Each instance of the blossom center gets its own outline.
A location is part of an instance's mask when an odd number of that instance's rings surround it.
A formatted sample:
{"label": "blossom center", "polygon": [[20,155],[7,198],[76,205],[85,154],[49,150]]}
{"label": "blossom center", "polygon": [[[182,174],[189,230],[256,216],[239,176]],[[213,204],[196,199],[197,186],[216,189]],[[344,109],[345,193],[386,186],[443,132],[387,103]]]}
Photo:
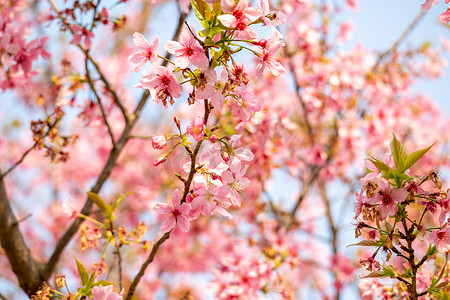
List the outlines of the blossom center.
{"label": "blossom center", "polygon": [[386,205],[392,202],[392,198],[390,194],[386,193],[383,193],[381,197],[381,202]]}
{"label": "blossom center", "polygon": [[242,20],[244,16],[243,12],[240,10],[237,10],[233,11],[232,15],[238,20]]}
{"label": "blossom center", "polygon": [[180,216],[182,214],[177,210],[179,209],[174,209],[173,211],[173,215],[176,217]]}
{"label": "blossom center", "polygon": [[448,236],[446,232],[445,231],[441,231],[437,233],[437,236],[439,240],[442,240],[447,239]]}
{"label": "blossom center", "polygon": [[153,53],[149,48],[148,50],[145,57],[145,59],[146,57],[149,61],[153,55]]}
{"label": "blossom center", "polygon": [[195,55],[194,54],[194,49],[190,47],[187,47],[185,50],[185,55],[190,57],[191,56]]}

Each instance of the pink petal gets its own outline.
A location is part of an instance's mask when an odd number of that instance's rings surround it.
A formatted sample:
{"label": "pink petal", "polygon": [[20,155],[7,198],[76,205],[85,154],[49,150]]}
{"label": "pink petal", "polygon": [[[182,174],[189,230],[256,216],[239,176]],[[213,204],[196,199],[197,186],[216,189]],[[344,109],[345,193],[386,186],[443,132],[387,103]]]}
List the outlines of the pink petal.
{"label": "pink petal", "polygon": [[175,54],[175,52],[183,48],[182,47],[180,44],[180,43],[173,41],[167,41],[164,47],[164,49],[168,51],[169,53],[174,54]]}
{"label": "pink petal", "polygon": [[186,233],[189,231],[190,227],[190,223],[189,219],[185,216],[184,215],[180,215],[179,217],[178,215],[177,222],[178,226],[180,229],[182,231]]}
{"label": "pink petal", "polygon": [[150,47],[149,43],[145,37],[141,34],[137,32],[136,31],[133,35],[133,39],[134,43],[138,46],[138,48],[145,51]]}
{"label": "pink petal", "polygon": [[157,213],[162,214],[167,214],[172,212],[172,209],[165,203],[156,203],[153,207],[153,208]]}
{"label": "pink petal", "polygon": [[177,189],[173,192],[172,197],[172,203],[174,208],[178,208],[180,205],[181,199],[181,195],[179,190]]}
{"label": "pink petal", "polygon": [[228,15],[222,15],[218,16],[218,18],[224,26],[228,27],[229,28],[235,28],[237,24],[237,19],[232,15]]}
{"label": "pink petal", "polygon": [[396,189],[391,192],[391,196],[393,201],[399,203],[405,200],[409,194],[409,193],[406,189],[400,188],[401,189]]}
{"label": "pink petal", "polygon": [[187,203],[183,203],[178,209],[179,212],[184,215],[188,215],[191,209],[191,204]]}
{"label": "pink petal", "polygon": [[164,232],[167,232],[171,230],[175,227],[176,223],[175,217],[173,215],[171,216],[163,222],[163,223],[160,230]]}

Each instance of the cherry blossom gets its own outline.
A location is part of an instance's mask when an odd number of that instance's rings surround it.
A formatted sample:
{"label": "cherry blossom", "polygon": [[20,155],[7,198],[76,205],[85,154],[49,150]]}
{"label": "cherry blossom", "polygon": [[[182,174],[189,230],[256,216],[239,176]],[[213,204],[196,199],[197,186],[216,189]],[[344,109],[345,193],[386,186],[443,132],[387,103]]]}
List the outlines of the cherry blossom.
{"label": "cherry blossom", "polygon": [[167,102],[173,104],[174,102],[173,98],[177,98],[180,97],[183,90],[181,86],[177,81],[170,70],[165,67],[161,66],[153,65],[153,74],[143,76],[140,83],[137,86],[141,88],[148,89],[154,100],[158,102],[161,101],[166,108],[167,106]]}
{"label": "cherry blossom", "polygon": [[204,118],[200,116],[196,116],[192,122],[192,123],[187,126],[187,128],[186,133],[192,135],[195,140],[200,141],[203,139],[205,126],[205,122]]}
{"label": "cherry blossom", "polygon": [[432,231],[428,237],[428,241],[436,245],[437,250],[444,253],[450,251],[450,228],[448,227],[447,227],[440,230]]}
{"label": "cherry blossom", "polygon": [[205,51],[186,26],[181,30],[180,40],[179,42],[171,41],[167,42],[164,47],[167,51],[175,56],[175,63],[178,67],[183,69],[187,68],[191,65],[195,65],[201,69],[204,70],[209,66],[209,62],[205,54]]}
{"label": "cherry blossom", "polygon": [[122,293],[120,295],[113,291],[113,286],[111,285],[106,286],[100,285],[96,286],[92,289],[92,297],[87,298],[90,300],[123,300]]}
{"label": "cherry blossom", "polygon": [[268,72],[275,76],[278,76],[286,72],[285,68],[276,60],[274,56],[279,50],[279,49],[285,45],[285,43],[277,38],[273,38],[268,40],[266,44],[264,45],[262,53],[261,52],[259,62],[256,68],[256,74],[258,78],[262,78],[264,72]]}
{"label": "cherry blossom", "polygon": [[128,57],[128,60],[133,63],[138,65],[133,68],[132,71],[135,72],[139,71],[144,65],[148,60],[151,64],[155,62],[157,57],[156,52],[158,49],[159,38],[157,34],[151,44],[147,40],[141,33],[135,32],[133,35],[133,40],[139,50]]}
{"label": "cherry blossom", "polygon": [[165,232],[173,230],[177,225],[180,229],[180,230],[186,233],[189,231],[190,226],[190,222],[188,216],[191,209],[190,204],[186,203],[181,203],[181,194],[179,190],[175,190],[172,195],[172,207],[165,203],[155,203],[154,209],[157,213],[161,214],[165,217],[165,221],[163,223],[161,227],[161,231]]}

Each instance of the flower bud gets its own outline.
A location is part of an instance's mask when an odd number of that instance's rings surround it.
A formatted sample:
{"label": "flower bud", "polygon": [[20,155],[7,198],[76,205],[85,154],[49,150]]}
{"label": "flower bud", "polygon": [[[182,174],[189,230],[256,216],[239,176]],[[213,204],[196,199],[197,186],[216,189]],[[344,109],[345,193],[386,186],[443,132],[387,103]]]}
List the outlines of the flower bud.
{"label": "flower bud", "polygon": [[166,147],[167,145],[167,140],[165,136],[152,136],[152,140],[151,138],[152,143],[152,147],[155,149],[162,149]]}

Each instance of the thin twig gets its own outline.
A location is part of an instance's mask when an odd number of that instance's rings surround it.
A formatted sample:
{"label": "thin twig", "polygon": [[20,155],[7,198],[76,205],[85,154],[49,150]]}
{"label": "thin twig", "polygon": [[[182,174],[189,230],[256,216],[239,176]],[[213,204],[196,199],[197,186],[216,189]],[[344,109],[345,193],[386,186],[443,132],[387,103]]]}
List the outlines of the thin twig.
{"label": "thin twig", "polygon": [[373,68],[375,70],[381,62],[384,57],[395,51],[398,47],[406,38],[418,24],[424,16],[427,13],[423,11],[419,13],[404,31],[389,49],[380,54]]}
{"label": "thin twig", "polygon": [[18,166],[18,165],[22,163],[26,156],[34,149],[37,144],[37,142],[35,142],[30,148],[25,151],[20,159],[15,163],[6,171],[2,174],[0,172],[0,179],[4,178],[4,177]]}
{"label": "thin twig", "polygon": [[111,127],[107,119],[107,117],[100,97],[98,94],[93,82],[92,81],[88,67],[88,59],[86,55],[85,63],[86,75],[88,82],[88,83],[96,98],[100,108],[103,118],[105,124],[107,128],[113,147],[116,147],[116,145]]}
{"label": "thin twig", "polygon": [[146,268],[152,263],[156,254],[159,249],[160,246],[168,239],[169,239],[171,231],[169,231],[164,234],[154,245],[150,254],[144,263],[141,267],[138,273],[135,277],[128,290],[125,300],[131,300],[138,284],[140,280],[145,273]]}
{"label": "thin twig", "polygon": [[152,136],[147,136],[133,135],[128,136],[131,138],[142,139],[150,139],[148,140],[152,139]]}
{"label": "thin twig", "polygon": [[[127,110],[125,108],[121,102],[118,95],[110,83],[104,75],[99,66],[99,65],[92,57],[89,53],[89,51],[79,44],[75,45],[82,51],[94,66],[101,79],[105,85],[106,89],[110,92],[116,105],[118,106],[122,113],[127,124],[130,122]],[[60,19],[67,25],[70,31],[73,35],[73,31],[68,21],[61,14],[59,10],[53,0],[48,0],[51,5],[53,9],[57,14]]]}
{"label": "thin twig", "polygon": [[[325,184],[323,182],[319,184],[320,193],[322,197],[326,210],[326,214],[330,231],[331,233],[331,243],[333,254],[335,257],[338,253],[338,229],[335,225],[335,223],[333,217],[330,203],[330,199],[328,197]],[[340,289],[336,289],[335,295],[335,299],[338,300],[340,299]],[[339,279],[339,275],[334,272],[335,281]]]}

